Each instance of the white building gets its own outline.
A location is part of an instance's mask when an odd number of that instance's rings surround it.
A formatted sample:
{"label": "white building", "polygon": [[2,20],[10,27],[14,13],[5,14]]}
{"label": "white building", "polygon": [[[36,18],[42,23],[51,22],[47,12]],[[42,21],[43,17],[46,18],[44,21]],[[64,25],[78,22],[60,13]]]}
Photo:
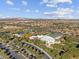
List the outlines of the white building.
{"label": "white building", "polygon": [[49,47],[51,44],[55,44],[55,39],[49,36],[45,35],[40,35],[42,36],[38,36],[39,39],[46,42],[46,43]]}
{"label": "white building", "polygon": [[36,35],[38,36],[33,36],[29,37],[32,41],[32,39],[36,39],[36,38],[46,42],[46,43],[49,47],[51,44],[55,44],[55,39],[49,36],[45,35]]}
{"label": "white building", "polygon": [[28,38],[32,40],[33,39],[39,39],[46,42],[46,43],[49,47],[51,44],[60,43],[60,42],[55,41],[59,39],[62,37],[62,34],[58,33],[56,33],[52,35],[42,35],[32,36]]}
{"label": "white building", "polygon": [[22,35],[17,34],[13,34],[17,37],[22,37]]}

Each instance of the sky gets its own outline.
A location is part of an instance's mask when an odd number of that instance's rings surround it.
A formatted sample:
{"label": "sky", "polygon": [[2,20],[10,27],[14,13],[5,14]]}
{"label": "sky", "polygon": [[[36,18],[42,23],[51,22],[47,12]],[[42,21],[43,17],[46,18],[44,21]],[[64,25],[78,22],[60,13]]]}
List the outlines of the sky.
{"label": "sky", "polygon": [[0,18],[10,17],[14,17],[29,18],[39,18],[52,19],[56,18],[57,19],[61,18],[64,19],[62,18],[69,19],[79,19],[79,0],[0,0]]}

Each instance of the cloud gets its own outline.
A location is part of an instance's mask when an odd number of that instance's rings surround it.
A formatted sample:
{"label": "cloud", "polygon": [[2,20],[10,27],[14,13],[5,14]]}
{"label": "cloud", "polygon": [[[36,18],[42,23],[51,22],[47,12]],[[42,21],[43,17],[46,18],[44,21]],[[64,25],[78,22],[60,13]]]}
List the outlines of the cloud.
{"label": "cloud", "polygon": [[58,7],[56,5],[50,4],[46,4],[47,7]]}
{"label": "cloud", "polygon": [[14,5],[14,3],[10,0],[8,0],[5,2],[9,5]]}
{"label": "cloud", "polygon": [[55,3],[70,3],[71,5],[72,1],[70,0],[55,0]]}
{"label": "cloud", "polygon": [[30,12],[30,9],[26,9],[26,12]]}
{"label": "cloud", "polygon": [[51,12],[44,12],[44,15],[48,16],[57,17],[64,17],[68,15],[70,16],[74,11],[73,9],[69,8],[59,8],[55,11]]}
{"label": "cloud", "polygon": [[69,14],[70,14],[74,11],[70,8],[57,8],[59,9],[55,12],[61,16]]}
{"label": "cloud", "polygon": [[72,3],[72,0],[43,0],[43,3],[52,3],[50,4],[54,3],[52,4],[64,3]]}
{"label": "cloud", "polygon": [[35,13],[39,13],[39,10],[35,10]]}
{"label": "cloud", "polygon": [[72,2],[72,0],[42,0],[41,4],[46,4],[47,7],[55,7],[57,4],[62,3],[67,3],[71,4]]}
{"label": "cloud", "polygon": [[16,7],[12,8],[9,8],[9,9],[17,11],[20,11],[20,8],[14,8]]}
{"label": "cloud", "polygon": [[27,1],[25,1],[23,0],[22,3],[22,4],[26,6],[27,5]]}

